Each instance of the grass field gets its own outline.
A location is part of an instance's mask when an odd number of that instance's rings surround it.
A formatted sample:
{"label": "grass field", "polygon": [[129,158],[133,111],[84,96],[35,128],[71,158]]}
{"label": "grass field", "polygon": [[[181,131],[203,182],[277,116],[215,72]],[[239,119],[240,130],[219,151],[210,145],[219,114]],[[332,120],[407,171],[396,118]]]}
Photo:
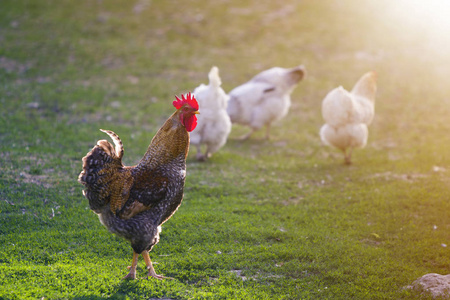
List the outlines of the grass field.
{"label": "grass field", "polygon": [[[436,38],[424,24],[401,19],[390,1],[363,0],[284,1],[254,0],[186,1],[50,0],[0,0],[0,299],[411,299],[425,299],[429,296],[403,288],[425,273],[450,274],[449,194],[450,180],[450,87],[450,63],[447,34]],[[289,67],[305,64],[309,73],[292,94],[293,105],[287,117],[273,127],[273,139],[265,142],[262,131],[245,143],[235,140],[248,129],[234,125],[228,144],[207,163],[198,163],[190,152],[184,202],[176,214],[164,225],[160,242],[150,254],[157,272],[176,280],[150,280],[122,281],[133,252],[127,242],[109,234],[90,210],[77,178],[81,168],[81,158],[101,139],[107,138],[98,128],[110,129],[119,134],[125,145],[125,164],[133,165],[140,159],[156,131],[171,113],[173,98],[206,82],[209,69],[218,65],[226,92],[263,70],[274,66]],[[322,145],[318,133],[322,123],[320,105],[327,92],[340,84],[349,89],[363,73],[372,70],[379,74],[376,113],[366,149],[354,151],[354,165],[344,166],[342,153]],[[139,260],[138,277],[146,275],[143,260]]]}

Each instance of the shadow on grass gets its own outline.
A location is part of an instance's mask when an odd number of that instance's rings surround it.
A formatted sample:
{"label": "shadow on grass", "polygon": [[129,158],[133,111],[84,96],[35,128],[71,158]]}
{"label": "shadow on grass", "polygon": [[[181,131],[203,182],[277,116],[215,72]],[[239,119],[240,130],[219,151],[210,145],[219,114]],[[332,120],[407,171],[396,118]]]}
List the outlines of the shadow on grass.
{"label": "shadow on grass", "polygon": [[[139,278],[135,280],[122,280],[119,285],[115,286],[114,293],[107,299],[128,299],[137,297],[141,297],[145,299],[154,300],[169,300],[174,299],[169,297],[163,296],[159,293],[156,295],[149,290],[149,286],[153,286],[151,281],[154,281],[154,279]],[[144,282],[146,283],[145,288],[139,283]],[[91,298],[94,299],[102,299],[100,298]]]}
{"label": "shadow on grass", "polygon": [[[77,296],[73,299],[80,300],[90,300],[111,299],[128,299],[133,298],[139,295],[142,297],[145,292],[142,287],[139,286],[139,282],[146,279],[138,279],[131,281],[123,280],[113,289],[113,293],[106,295],[103,297],[95,295]],[[168,297],[163,297],[153,296],[150,291],[148,294],[143,297],[144,299],[163,300],[168,300],[173,299]]]}

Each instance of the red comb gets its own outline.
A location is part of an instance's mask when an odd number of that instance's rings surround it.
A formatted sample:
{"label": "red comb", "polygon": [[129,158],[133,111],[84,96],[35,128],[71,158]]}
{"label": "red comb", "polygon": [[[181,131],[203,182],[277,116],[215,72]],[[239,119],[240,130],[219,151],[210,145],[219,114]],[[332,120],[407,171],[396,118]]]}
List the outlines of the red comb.
{"label": "red comb", "polygon": [[173,105],[176,109],[180,109],[183,105],[187,103],[188,104],[194,109],[197,110],[199,109],[199,106],[196,99],[195,100],[194,94],[193,96],[190,92],[185,95],[181,94],[181,99],[176,96],[175,96],[177,100],[173,101]]}

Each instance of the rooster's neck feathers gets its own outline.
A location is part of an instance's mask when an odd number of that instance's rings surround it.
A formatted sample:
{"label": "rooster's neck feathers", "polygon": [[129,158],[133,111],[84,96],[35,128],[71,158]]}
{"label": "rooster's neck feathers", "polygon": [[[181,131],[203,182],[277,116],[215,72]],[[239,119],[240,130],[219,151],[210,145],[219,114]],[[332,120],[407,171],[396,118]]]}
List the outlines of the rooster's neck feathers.
{"label": "rooster's neck feathers", "polygon": [[180,116],[181,111],[177,110],[163,125],[158,131],[152,140],[144,156],[136,167],[139,168],[141,167],[153,169],[174,159],[182,157],[182,159],[186,159],[189,148],[189,134],[181,123]]}

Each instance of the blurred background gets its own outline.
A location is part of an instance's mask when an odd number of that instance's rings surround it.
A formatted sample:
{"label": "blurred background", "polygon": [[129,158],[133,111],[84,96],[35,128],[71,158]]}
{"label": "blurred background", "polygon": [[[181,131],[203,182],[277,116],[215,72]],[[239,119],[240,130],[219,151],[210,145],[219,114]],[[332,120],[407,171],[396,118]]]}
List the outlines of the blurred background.
{"label": "blurred background", "polygon": [[[166,116],[154,117],[151,111],[171,111],[167,103],[176,94],[192,90],[202,82],[207,82],[207,73],[213,65],[219,66],[225,92],[248,80],[258,72],[274,66],[289,67],[305,64],[309,75],[294,92],[292,110],[287,123],[297,119],[315,126],[311,129],[315,135],[321,123],[320,104],[327,92],[339,84],[349,89],[363,73],[372,70],[379,74],[378,120],[374,126],[387,133],[410,121],[406,116],[409,110],[421,109],[423,114],[448,114],[449,95],[447,84],[449,73],[449,6],[446,1],[401,1],[348,0],[300,1],[235,1],[231,0],[205,1],[153,1],[149,0],[129,1],[29,1],[3,1],[0,24],[0,74],[4,85],[0,88],[3,120],[12,115],[30,123],[35,115],[54,118],[55,122],[70,124],[94,124],[90,128],[95,130],[103,123],[139,125],[146,129],[161,124]],[[17,135],[7,122],[3,125],[2,142],[11,141]]]}
{"label": "blurred background", "polygon": [[[85,295],[148,295],[201,298],[209,291],[215,295],[262,299],[289,297],[320,299],[341,297],[359,299],[398,299],[405,285],[427,272],[448,273],[450,237],[448,233],[450,147],[450,1],[431,0],[212,0],[132,0],[0,0],[0,245],[0,266],[6,297],[27,292],[33,299],[52,294],[55,298]],[[169,222],[153,255],[161,255],[157,269],[179,280],[160,284],[122,283],[117,280],[129,260],[129,245],[113,239],[88,209],[76,179],[81,169],[81,159],[99,139],[107,138],[98,128],[114,130],[122,139],[125,147],[124,164],[133,165],[141,158],[154,134],[172,112],[174,96],[190,91],[206,80],[211,66],[218,66],[226,93],[263,70],[276,66],[288,68],[304,64],[308,73],[293,92],[290,113],[271,129],[272,142],[261,141],[262,132],[246,143],[234,140],[248,129],[234,125],[228,143],[206,164],[196,163],[190,153],[184,205]],[[354,151],[354,165],[344,168],[340,151],[323,146],[318,135],[322,123],[321,101],[330,90],[340,85],[348,90],[368,70],[378,73],[378,94],[366,149]],[[243,276],[258,278],[244,282],[231,271],[244,271]]]}

